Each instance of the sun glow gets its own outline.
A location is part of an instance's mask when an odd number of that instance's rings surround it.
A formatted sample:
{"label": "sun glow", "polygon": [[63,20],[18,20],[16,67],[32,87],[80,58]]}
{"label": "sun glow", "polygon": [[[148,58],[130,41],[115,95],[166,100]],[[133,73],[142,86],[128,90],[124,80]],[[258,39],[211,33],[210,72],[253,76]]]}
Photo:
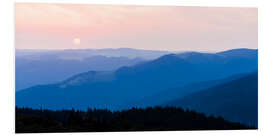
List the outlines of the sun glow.
{"label": "sun glow", "polygon": [[80,38],[74,38],[73,41],[74,46],[75,45],[79,45],[80,43]]}

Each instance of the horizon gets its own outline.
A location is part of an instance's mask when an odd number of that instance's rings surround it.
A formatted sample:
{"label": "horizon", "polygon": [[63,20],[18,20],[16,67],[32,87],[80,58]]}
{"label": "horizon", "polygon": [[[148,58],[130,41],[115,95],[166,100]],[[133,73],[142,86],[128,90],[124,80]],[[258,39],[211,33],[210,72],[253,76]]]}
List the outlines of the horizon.
{"label": "horizon", "polygon": [[258,48],[234,48],[218,51],[202,51],[186,50],[179,51],[175,50],[177,51],[161,50],[153,50],[145,49],[129,48],[100,48],[102,49],[96,48],[86,48],[70,49],[19,49],[15,48],[15,51],[43,51],[69,51],[86,50],[96,50],[94,51],[103,50],[114,50],[127,49],[131,50],[148,51],[152,51],[163,52],[176,53],[193,52],[210,53],[215,53],[227,51],[234,50],[246,49],[249,50],[258,50]]}
{"label": "horizon", "polygon": [[57,4],[35,3],[16,3],[15,8],[15,39],[16,43],[15,48],[18,49],[56,50],[93,49],[118,48],[130,48],[147,50],[170,51],[196,51],[217,52],[237,48],[247,48],[258,49],[258,12],[257,8],[210,7],[167,6],[148,6],[114,5],[78,4]]}

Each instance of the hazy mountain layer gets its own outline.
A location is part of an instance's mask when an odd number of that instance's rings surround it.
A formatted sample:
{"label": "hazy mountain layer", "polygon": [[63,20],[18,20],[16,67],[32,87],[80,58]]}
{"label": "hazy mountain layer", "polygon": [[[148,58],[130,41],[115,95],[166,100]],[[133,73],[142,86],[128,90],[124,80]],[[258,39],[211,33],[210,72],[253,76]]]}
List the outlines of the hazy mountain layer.
{"label": "hazy mountain layer", "polygon": [[110,57],[126,57],[132,59],[136,58],[147,59],[154,59],[166,54],[167,54],[171,53],[167,51],[144,50],[139,49],[123,48],[113,49],[107,48],[109,49],[77,49],[57,50],[32,50],[28,49],[24,50],[19,50],[21,49],[16,50],[16,56],[21,57],[25,57],[35,59],[46,56],[52,56],[56,58],[65,59],[82,59],[94,56],[99,55]]}
{"label": "hazy mountain layer", "polygon": [[64,80],[74,75],[91,70],[96,71],[112,71],[117,69],[123,66],[130,66],[134,65],[143,61],[143,60],[138,58],[134,59],[130,59],[125,57],[113,57],[97,56],[93,56],[82,59],[62,59],[53,55],[42,55],[37,58],[30,56],[25,56],[21,57],[16,55],[16,90],[24,89],[36,85],[41,84],[45,84],[56,83]]}

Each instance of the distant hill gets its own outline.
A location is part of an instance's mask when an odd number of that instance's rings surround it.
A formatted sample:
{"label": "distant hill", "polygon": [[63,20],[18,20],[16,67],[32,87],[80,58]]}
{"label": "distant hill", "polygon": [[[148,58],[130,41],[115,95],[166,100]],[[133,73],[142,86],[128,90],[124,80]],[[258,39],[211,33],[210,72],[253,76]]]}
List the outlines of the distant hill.
{"label": "distant hill", "polygon": [[216,54],[228,56],[231,57],[242,57],[251,58],[255,55],[257,55],[257,49],[251,49],[242,48],[238,49],[234,49],[221,52],[220,52]]}
{"label": "distant hill", "polygon": [[241,122],[250,125],[257,126],[258,118],[258,73],[256,72],[226,83],[217,85],[213,87],[193,93],[189,95],[182,98],[172,100],[164,105],[173,106],[179,106],[185,108],[187,108],[208,114],[218,115],[223,117],[227,120]]}
{"label": "distant hill", "polygon": [[192,52],[188,53],[172,54],[165,55],[153,60],[126,67],[126,66],[120,68],[115,71],[108,72],[100,71],[91,71],[74,76],[62,82],[49,85],[40,85],[25,89],[16,93],[16,105],[38,108],[41,106],[45,108],[55,109],[70,108],[72,107],[80,109],[89,107],[115,109],[124,109],[128,106],[123,106],[128,101],[132,101],[156,94],[171,88],[180,88],[189,84],[198,82],[222,79],[233,75],[243,73],[256,72],[258,68],[257,50],[251,50],[252,54],[248,53],[252,57],[234,56],[215,53],[197,53]]}
{"label": "distant hill", "polygon": [[116,49],[108,48],[106,49],[76,49],[56,50],[41,50],[21,49],[17,49],[16,51],[16,55],[17,57],[38,58],[46,56],[52,56],[59,59],[82,59],[90,57],[99,55],[109,57],[124,57],[132,59],[138,58],[147,60],[154,59],[166,54],[173,53],[171,52],[166,51],[146,50],[139,49],[123,48],[118,48]]}

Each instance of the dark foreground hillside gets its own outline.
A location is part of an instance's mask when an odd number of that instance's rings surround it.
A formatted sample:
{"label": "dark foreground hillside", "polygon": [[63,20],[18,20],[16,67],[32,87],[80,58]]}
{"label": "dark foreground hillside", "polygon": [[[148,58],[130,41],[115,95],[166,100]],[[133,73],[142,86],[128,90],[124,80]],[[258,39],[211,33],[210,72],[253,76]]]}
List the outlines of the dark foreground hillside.
{"label": "dark foreground hillside", "polygon": [[255,129],[255,128],[242,125],[238,123],[234,123],[227,121],[220,117],[216,117],[210,116],[208,117],[203,114],[188,110],[184,110],[180,108],[170,107],[155,107],[153,108],[148,108],[142,109],[134,108],[127,110],[112,112],[108,110],[95,110],[90,109],[85,112],[81,111],[69,110],[56,111],[44,110],[35,110],[27,108],[16,108],[16,133],[26,133],[51,132],[95,132],[118,131],[154,131],[177,130],[215,130],[238,129]]}
{"label": "dark foreground hillside", "polygon": [[209,88],[198,92],[195,92],[182,98],[175,99],[166,104],[168,106],[174,106],[179,107],[186,108],[207,114],[212,114],[216,115],[221,116],[225,119],[234,122],[239,122],[244,124],[258,127],[258,72],[254,72],[256,73],[251,73],[237,79],[221,84]]}

